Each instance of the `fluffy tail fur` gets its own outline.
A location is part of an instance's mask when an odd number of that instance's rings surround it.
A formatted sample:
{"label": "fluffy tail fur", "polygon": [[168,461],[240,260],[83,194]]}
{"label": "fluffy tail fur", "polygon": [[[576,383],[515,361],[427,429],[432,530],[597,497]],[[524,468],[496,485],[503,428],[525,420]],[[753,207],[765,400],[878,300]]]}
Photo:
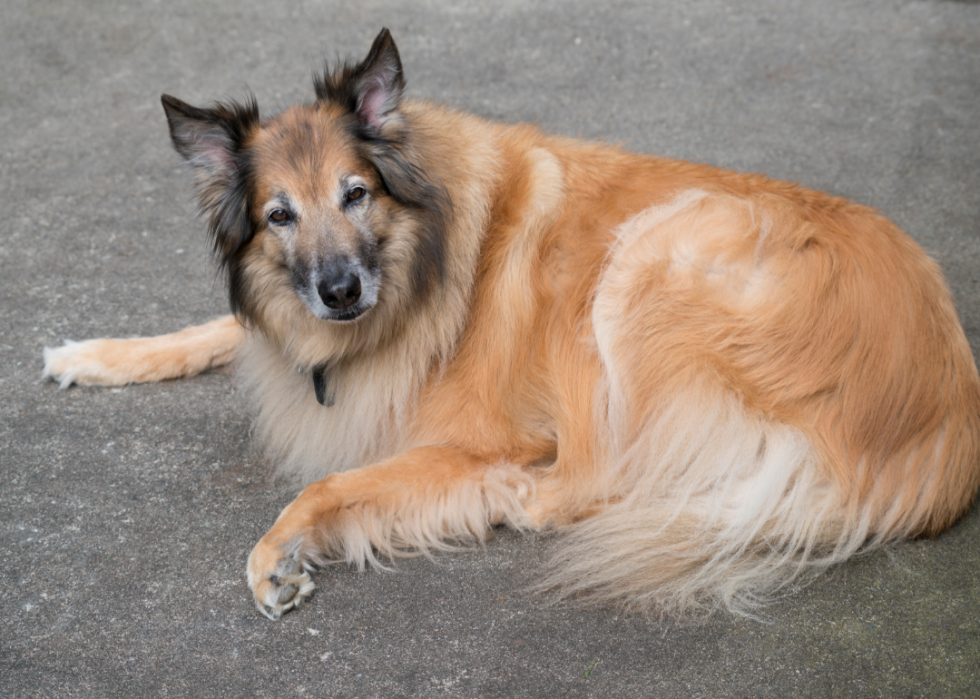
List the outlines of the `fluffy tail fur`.
{"label": "fluffy tail fur", "polygon": [[873,520],[867,510],[842,515],[842,493],[819,472],[819,457],[806,435],[795,428],[766,419],[732,396],[705,387],[674,398],[611,466],[616,482],[608,505],[600,513],[572,527],[564,541],[547,584],[560,587],[565,594],[586,593],[600,599],[619,599],[644,610],[683,611],[721,606],[743,613],[808,572],[815,572],[849,557],[866,544]]}

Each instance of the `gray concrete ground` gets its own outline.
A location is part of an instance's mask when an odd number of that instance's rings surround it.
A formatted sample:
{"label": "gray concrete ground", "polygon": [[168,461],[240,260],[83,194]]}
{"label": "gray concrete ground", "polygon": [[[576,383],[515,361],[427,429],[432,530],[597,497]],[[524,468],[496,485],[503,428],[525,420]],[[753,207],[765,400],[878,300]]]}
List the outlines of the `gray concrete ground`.
{"label": "gray concrete ground", "polygon": [[557,605],[525,591],[552,545],[550,538],[503,532],[483,550],[398,563],[396,573],[357,573],[338,566],[318,573],[312,604],[274,624],[255,612],[242,573],[247,552],[290,498],[249,444],[247,409],[225,374],[123,389],[59,389],[40,380],[41,348],[68,338],[161,333],[224,313],[224,293],[208,261],[202,223],[195,218],[189,177],[171,149],[158,95],[165,91],[197,104],[254,90],[266,114],[312,95],[310,72],[321,56],[363,55],[380,26],[390,26],[402,52],[411,94],[448,102],[495,119],[536,122],[549,131],[626,143],[632,149],[769,173],[880,207],[939,259],[946,270],[974,351],[980,350],[980,4],[966,2],[809,0],[650,2],[272,2],[251,0],[140,2],[5,0],[0,15],[0,428],[0,696],[677,697],[980,696],[980,513],[977,509],[941,539],[908,543],[851,562],[768,609],[765,624],[719,613],[704,621],[646,619],[610,609]]}

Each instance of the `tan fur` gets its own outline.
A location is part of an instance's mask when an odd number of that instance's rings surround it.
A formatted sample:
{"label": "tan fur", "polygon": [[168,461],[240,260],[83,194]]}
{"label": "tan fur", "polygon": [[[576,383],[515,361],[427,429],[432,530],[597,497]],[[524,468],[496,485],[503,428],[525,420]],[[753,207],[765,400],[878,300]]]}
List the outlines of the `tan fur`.
{"label": "tan fur", "polygon": [[244,337],[244,329],[233,316],[227,316],[199,326],[188,327],[176,333],[150,338],[106,339],[92,340],[81,343],[69,342],[59,348],[44,348],[44,377],[54,377],[64,389],[74,383],[81,385],[119,386],[134,383],[158,382],[167,379],[192,376],[207,370],[227,365],[234,360]]}
{"label": "tan fur", "polygon": [[[353,175],[379,188],[378,176],[355,157],[338,107],[299,106],[262,125],[252,136],[259,203],[286,190],[304,216],[293,239],[260,229],[242,254],[243,272],[255,301],[247,334],[229,317],[192,344],[182,334],[115,345],[73,344],[47,354],[45,373],[66,383],[122,383],[185,375],[228,360],[241,340],[240,373],[257,407],[258,433],[284,469],[308,485],[251,553],[247,574],[260,610],[275,619],[310,593],[309,565],[339,558],[360,566],[413,549],[433,550],[454,539],[480,539],[493,524],[567,530],[548,584],[650,608],[684,609],[720,603],[742,610],[805,574],[897,537],[939,534],[968,510],[980,483],[980,379],[940,271],[911,239],[870,209],[781,182],[544,135],[529,126],[503,126],[422,102],[406,102],[380,129],[409,128],[419,139],[411,156],[448,189],[452,201],[443,281],[419,299],[410,294],[410,250],[420,225],[413,211],[380,194],[364,214],[337,208],[335,182]],[[341,324],[316,318],[289,285],[285,259],[355,244],[364,226],[388,235],[379,303],[356,321]],[[337,405],[326,409],[313,397],[308,370],[329,359]],[[290,162],[287,142],[303,156]]]}

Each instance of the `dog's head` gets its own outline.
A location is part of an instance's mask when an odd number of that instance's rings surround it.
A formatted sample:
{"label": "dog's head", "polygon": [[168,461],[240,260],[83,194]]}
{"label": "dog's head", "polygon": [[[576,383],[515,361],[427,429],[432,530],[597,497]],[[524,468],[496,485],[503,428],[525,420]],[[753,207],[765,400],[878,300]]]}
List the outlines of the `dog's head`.
{"label": "dog's head", "polygon": [[261,120],[254,99],[198,109],[165,94],[162,99],[175,148],[195,168],[201,208],[207,217],[218,257],[228,270],[232,308],[237,313],[263,325],[263,314],[280,312],[283,301],[274,310],[262,307],[288,287],[317,319],[347,324],[356,321],[380,304],[405,306],[429,292],[443,277],[446,220],[450,203],[442,185],[427,172],[423,150],[400,103],[404,84],[398,51],[387,29],[380,32],[364,62],[344,64],[315,78],[317,103],[293,107],[270,120]]}

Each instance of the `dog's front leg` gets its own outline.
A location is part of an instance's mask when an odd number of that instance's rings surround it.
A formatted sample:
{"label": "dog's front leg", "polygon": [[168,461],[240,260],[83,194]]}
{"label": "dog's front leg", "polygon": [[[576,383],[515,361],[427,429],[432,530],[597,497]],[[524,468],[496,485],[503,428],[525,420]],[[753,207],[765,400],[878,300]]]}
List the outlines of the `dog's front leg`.
{"label": "dog's front leg", "polygon": [[307,487],[281,514],[270,531],[261,539],[248,557],[247,576],[259,611],[275,620],[309,595],[314,586],[307,572],[318,562],[343,559],[362,568],[367,563],[376,564],[375,551],[391,556],[412,551],[430,551],[448,547],[447,541],[482,540],[490,527],[502,521],[521,529],[530,526],[524,507],[533,493],[533,479],[518,466],[494,462],[451,447],[420,447],[378,464],[330,476]]}
{"label": "dog's front leg", "polygon": [[153,337],[118,339],[105,338],[76,342],[67,341],[61,348],[44,348],[44,363],[43,376],[53,378],[65,389],[73,383],[81,385],[118,386],[133,383],[143,383],[196,375],[209,369],[226,365],[234,360],[247,332],[234,315],[228,315],[202,325],[189,327],[174,333]]}

